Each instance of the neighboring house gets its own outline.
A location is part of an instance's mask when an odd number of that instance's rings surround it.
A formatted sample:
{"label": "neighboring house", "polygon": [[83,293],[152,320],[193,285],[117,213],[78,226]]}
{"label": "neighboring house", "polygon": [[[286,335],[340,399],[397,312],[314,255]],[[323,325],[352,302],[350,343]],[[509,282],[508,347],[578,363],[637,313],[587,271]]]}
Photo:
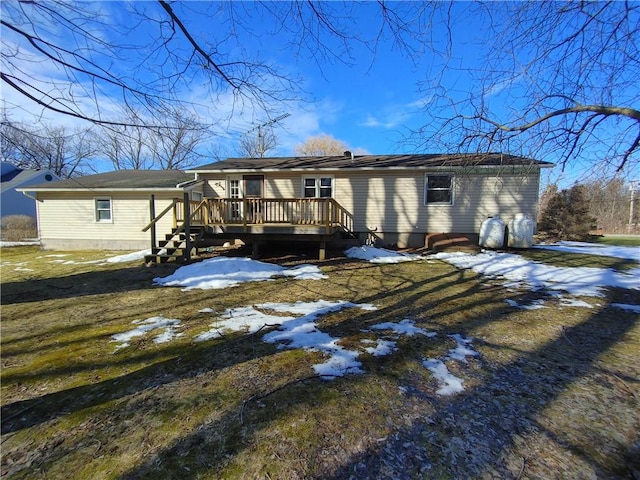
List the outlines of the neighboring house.
{"label": "neighboring house", "polygon": [[[498,214],[507,222],[518,213],[536,219],[541,168],[552,167],[550,163],[505,154],[462,155],[444,154],[356,156],[346,152],[339,156],[228,159],[182,172],[174,171],[121,171],[89,176],[30,188],[37,198],[40,237],[44,248],[91,248],[124,249],[153,247],[153,258],[161,261],[160,253],[189,259],[193,248],[215,244],[225,240],[238,239],[255,246],[272,241],[312,241],[320,243],[320,258],[324,257],[326,242],[373,242],[381,245],[404,247],[424,247],[433,234],[465,234],[476,239],[482,223],[487,217]],[[158,242],[155,232],[161,240],[168,233],[174,236]]]}
{"label": "neighboring house", "polygon": [[0,173],[1,192],[0,205],[0,216],[3,217],[11,215],[24,215],[36,217],[36,207],[35,200],[17,190],[19,188],[23,189],[30,185],[59,181],[61,179],[56,174],[48,170],[36,170],[22,169],[8,162],[2,161]]}
{"label": "neighboring house", "polygon": [[[30,186],[29,190],[37,200],[38,226],[39,237],[43,248],[67,250],[82,249],[137,250],[150,248],[149,232],[143,232],[142,228],[150,222],[150,199],[153,194],[155,211],[159,213],[172,204],[174,198],[184,198],[185,192],[192,199],[198,201],[202,199],[202,183],[194,179],[194,175],[178,171],[122,170],[64,180],[55,183]],[[172,215],[166,215],[157,223],[158,232],[170,232],[173,226]]]}
{"label": "neighboring house", "polygon": [[[230,159],[192,169],[198,179],[204,180],[204,196],[212,199],[237,198],[248,199],[256,204],[233,205],[233,201],[226,200],[226,211],[235,209],[235,215],[249,217],[249,225],[242,225],[245,233],[278,233],[278,224],[284,225],[282,214],[299,227],[315,217],[315,225],[331,224],[347,231],[360,240],[401,247],[425,247],[427,235],[435,233],[456,233],[477,235],[484,220],[489,216],[497,214],[507,221],[519,212],[535,220],[538,200],[540,170],[553,164],[505,154],[461,155],[450,154],[370,155],[353,156],[349,151],[342,156]],[[293,199],[322,201],[330,198],[335,208],[330,220]],[[237,211],[241,208],[259,210],[258,218],[251,218],[250,212]],[[212,219],[228,232],[233,223]],[[291,203],[273,203],[268,199],[292,199]]]}

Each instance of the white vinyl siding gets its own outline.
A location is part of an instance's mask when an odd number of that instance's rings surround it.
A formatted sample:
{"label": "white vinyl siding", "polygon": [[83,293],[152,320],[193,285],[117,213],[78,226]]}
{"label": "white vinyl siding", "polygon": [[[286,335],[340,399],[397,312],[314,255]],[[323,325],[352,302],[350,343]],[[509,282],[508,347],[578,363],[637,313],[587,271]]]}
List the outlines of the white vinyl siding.
{"label": "white vinyl siding", "polygon": [[[498,214],[507,221],[519,212],[535,219],[538,197],[539,175],[537,171],[522,174],[498,175],[494,172],[463,174],[416,169],[412,170],[365,171],[357,172],[334,171],[318,173],[288,172],[265,172],[264,198],[304,198],[304,178],[332,178],[332,196],[349,214],[353,221],[353,231],[373,230],[379,232],[430,233],[450,232],[465,233],[478,233],[482,222],[489,215]],[[453,174],[452,192],[453,204],[425,204],[425,186],[427,175],[450,175]],[[209,187],[221,182],[225,186],[227,181],[217,175],[208,180]],[[222,197],[228,197],[229,193],[216,187],[215,193]]]}
{"label": "white vinyl siding", "polygon": [[424,233],[443,232],[477,233],[483,220],[489,215],[498,213],[506,220],[518,213],[524,213],[535,219],[538,191],[538,175],[489,176],[481,175],[456,176],[453,188],[454,205],[436,204],[424,205],[425,171],[398,171],[380,174],[374,178],[369,171],[345,176],[336,174],[334,198],[353,215],[355,231],[372,230],[379,232],[401,232]]}
{"label": "white vinyl siding", "polygon": [[[150,232],[142,232],[142,228],[150,222],[149,193],[113,193],[108,197],[96,197],[90,193],[38,192],[38,224],[40,237],[46,249],[48,244],[55,248],[77,248],[73,245],[86,245],[81,248],[108,249],[150,248]],[[112,218],[112,222],[96,222],[95,198],[110,198]],[[172,198],[181,196],[181,192],[155,195],[155,213],[161,213],[171,202]],[[157,223],[157,231],[159,237],[171,231],[173,224],[172,214],[170,212]]]}

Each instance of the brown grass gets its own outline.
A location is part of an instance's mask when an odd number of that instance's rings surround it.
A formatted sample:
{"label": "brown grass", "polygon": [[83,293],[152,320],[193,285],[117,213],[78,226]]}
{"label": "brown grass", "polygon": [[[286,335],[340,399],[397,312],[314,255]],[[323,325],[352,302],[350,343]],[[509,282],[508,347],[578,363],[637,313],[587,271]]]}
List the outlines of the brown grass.
{"label": "brown grass", "polygon": [[[52,258],[34,248],[2,249],[2,475],[12,478],[482,478],[625,478],[637,471],[640,394],[640,328],[637,314],[610,307],[609,302],[640,303],[638,291],[611,290],[606,298],[586,298],[594,309],[561,307],[557,299],[547,298],[545,310],[514,310],[503,301],[510,297],[522,304],[541,295],[525,291],[508,291],[500,284],[434,260],[394,265],[375,265],[336,257],[317,263],[329,278],[321,281],[275,280],[210,291],[154,287],[151,279],[170,274],[176,266],[145,267],[136,263],[103,265],[79,263],[106,257],[105,252],[79,252]],[[206,307],[222,312],[228,308],[262,303],[323,299],[376,304],[378,311],[345,310],[324,316],[317,325],[353,349],[364,339],[380,337],[367,329],[375,323],[412,318],[418,326],[440,333],[435,339],[418,336],[397,338],[398,351],[384,358],[361,354],[364,373],[327,381],[316,378],[311,366],[323,359],[321,353],[281,349],[261,341],[261,335],[229,334],[220,339],[198,343],[192,337],[208,329],[215,315],[198,311]],[[436,395],[437,383],[422,363],[425,358],[444,356],[456,343],[447,335],[455,332],[473,337],[480,356],[448,367],[465,382],[466,392],[448,398]],[[167,344],[154,344],[148,336],[132,340],[130,347],[116,351],[110,335],[132,329],[132,321],[158,315],[181,320],[181,336]],[[300,258],[288,257],[285,264],[300,263]],[[50,263],[64,258],[77,264]]]}

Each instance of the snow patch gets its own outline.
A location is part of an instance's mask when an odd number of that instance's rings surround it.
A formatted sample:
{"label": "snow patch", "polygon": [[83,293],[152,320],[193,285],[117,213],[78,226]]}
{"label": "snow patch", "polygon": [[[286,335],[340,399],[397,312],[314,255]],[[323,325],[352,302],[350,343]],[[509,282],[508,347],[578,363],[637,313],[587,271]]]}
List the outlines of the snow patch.
{"label": "snow patch", "polygon": [[428,337],[433,337],[438,334],[435,332],[430,332],[424,329],[415,326],[415,322],[409,319],[405,319],[398,323],[390,322],[386,322],[378,324],[371,326],[371,329],[376,330],[390,330],[398,334],[403,334],[408,336],[412,336],[418,334],[424,335]]}
{"label": "snow patch", "polygon": [[129,346],[129,341],[136,337],[143,336],[154,330],[163,329],[165,330],[154,339],[154,343],[165,343],[170,341],[177,336],[174,328],[182,322],[176,319],[169,319],[161,316],[157,316],[142,320],[134,320],[132,324],[138,324],[139,326],[129,331],[117,334],[113,334],[111,342],[115,342],[121,344],[116,347],[116,351]]}
{"label": "snow patch", "polygon": [[350,258],[365,260],[374,263],[397,263],[424,259],[425,258],[419,255],[397,252],[385,249],[366,246],[355,246],[345,251],[345,255]]}
{"label": "snow patch", "polygon": [[565,291],[575,296],[603,296],[602,288],[608,286],[629,289],[640,289],[640,268],[633,269],[623,273],[610,269],[583,267],[576,268],[552,266],[531,261],[515,254],[487,251],[477,254],[472,254],[460,252],[440,252],[429,257],[448,262],[460,268],[469,268],[480,274],[491,277],[505,279],[509,287],[527,285],[534,291],[544,288],[551,290],[560,290]]}
{"label": "snow patch", "polygon": [[611,303],[610,305],[615,308],[623,309],[624,310],[631,311],[636,313],[640,313],[640,305],[627,304],[615,303]]}
{"label": "snow patch", "polygon": [[235,286],[244,282],[262,281],[269,280],[277,276],[285,276],[303,280],[316,280],[327,277],[315,266],[303,265],[288,269],[272,264],[257,261],[247,258],[216,257],[178,268],[173,274],[166,277],[157,277],[153,279],[155,284],[163,286],[182,286],[184,291],[195,289],[220,289]]}

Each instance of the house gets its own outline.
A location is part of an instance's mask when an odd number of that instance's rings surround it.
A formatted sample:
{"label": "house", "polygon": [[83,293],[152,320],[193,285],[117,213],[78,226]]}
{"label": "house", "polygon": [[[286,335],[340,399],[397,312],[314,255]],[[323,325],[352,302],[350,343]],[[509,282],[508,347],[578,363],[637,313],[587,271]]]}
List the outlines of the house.
{"label": "house", "polygon": [[182,172],[121,171],[90,176],[32,188],[37,198],[40,235],[44,248],[153,248],[151,259],[162,261],[168,257],[189,258],[193,249],[226,240],[239,239],[254,246],[254,254],[260,245],[271,242],[311,241],[319,243],[322,259],[328,242],[374,243],[387,246],[424,247],[433,234],[468,234],[476,239],[482,223],[488,216],[499,214],[505,221],[520,213],[535,219],[541,168],[552,167],[550,163],[499,153],[468,155],[456,154],[356,155],[346,152],[337,156],[258,158],[232,158]]}
{"label": "house", "polygon": [[26,215],[36,218],[36,204],[34,199],[27,196],[16,189],[21,188],[23,189],[29,185],[52,182],[60,180],[59,176],[49,170],[36,170],[22,169],[8,162],[2,161],[0,173],[1,194],[0,203],[0,216],[3,217],[11,215]]}
{"label": "house", "polygon": [[[156,213],[175,205],[174,199],[184,199],[186,194],[190,201],[202,201],[202,182],[195,179],[193,174],[172,170],[159,171],[139,170],[121,170],[63,180],[55,183],[33,185],[28,189],[36,199],[39,237],[43,248],[48,249],[73,250],[86,249],[133,250],[148,249],[150,244],[149,232],[141,230]],[[174,226],[172,217],[166,215],[154,226],[161,231],[170,232]]]}
{"label": "house", "polygon": [[209,212],[219,216],[209,218],[212,231],[233,235],[242,234],[242,240],[281,239],[284,234],[315,236],[322,241],[335,237],[336,232],[366,242],[403,247],[424,247],[428,236],[436,233],[454,233],[469,234],[476,239],[482,223],[488,216],[499,214],[505,221],[519,213],[536,219],[541,168],[552,167],[551,163],[498,153],[471,155],[451,154],[379,155],[356,155],[346,152],[342,156],[229,159],[189,170],[204,183],[204,194],[209,203]]}

